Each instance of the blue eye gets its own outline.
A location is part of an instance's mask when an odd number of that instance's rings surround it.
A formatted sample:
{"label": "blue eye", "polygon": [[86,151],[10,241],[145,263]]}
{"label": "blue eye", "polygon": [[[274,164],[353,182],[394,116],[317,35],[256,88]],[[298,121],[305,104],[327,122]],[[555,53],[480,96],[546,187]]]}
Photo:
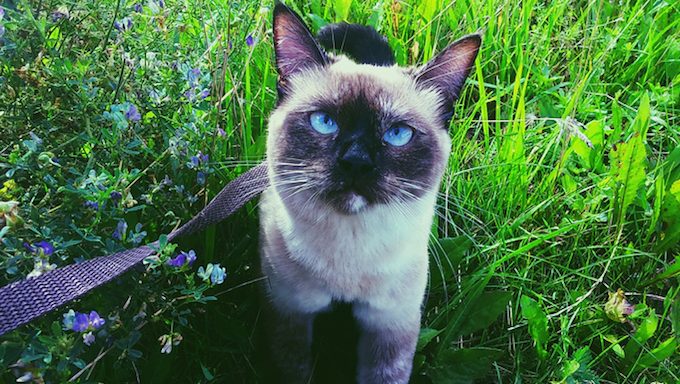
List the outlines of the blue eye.
{"label": "blue eye", "polygon": [[326,113],[322,112],[315,112],[310,115],[310,123],[312,127],[315,130],[320,133],[326,135],[334,133],[338,130],[338,126],[336,122]]}
{"label": "blue eye", "polygon": [[412,139],[414,131],[413,128],[406,126],[402,125],[398,125],[390,128],[384,133],[383,137],[383,141],[392,146],[400,147],[405,145]]}

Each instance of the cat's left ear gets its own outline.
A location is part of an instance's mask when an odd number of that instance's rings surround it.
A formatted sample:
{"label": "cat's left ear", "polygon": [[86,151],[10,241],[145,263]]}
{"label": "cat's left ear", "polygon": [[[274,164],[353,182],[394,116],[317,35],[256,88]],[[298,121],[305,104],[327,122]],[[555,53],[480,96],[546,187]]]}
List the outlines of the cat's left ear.
{"label": "cat's left ear", "polygon": [[445,121],[449,121],[453,113],[453,104],[457,99],[468,75],[473,66],[481,44],[481,38],[480,34],[473,34],[464,37],[454,42],[432,59],[416,72],[416,80],[419,85],[426,87],[431,87],[437,89],[445,99],[442,112]]}
{"label": "cat's left ear", "polygon": [[328,61],[326,54],[320,48],[307,27],[300,17],[293,11],[282,3],[277,1],[274,10],[273,26],[274,42],[277,69],[279,74],[279,95],[284,96],[286,92],[287,80],[293,75],[306,68],[325,65]]}

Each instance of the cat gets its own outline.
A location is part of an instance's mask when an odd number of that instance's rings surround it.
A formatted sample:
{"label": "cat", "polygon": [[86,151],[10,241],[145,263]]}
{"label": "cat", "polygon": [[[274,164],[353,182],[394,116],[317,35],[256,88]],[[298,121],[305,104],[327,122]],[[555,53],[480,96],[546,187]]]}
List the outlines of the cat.
{"label": "cat", "polygon": [[260,248],[262,273],[267,277],[264,289],[267,303],[266,318],[270,343],[281,383],[308,383],[312,374],[311,342],[314,318],[337,302],[349,303],[360,330],[357,353],[357,383],[408,383],[420,327],[421,309],[428,277],[428,242],[438,190],[452,145],[448,132],[454,104],[476,58],[482,39],[477,33],[457,40],[421,67],[398,67],[386,40],[370,27],[343,23],[330,25],[320,31],[317,42],[299,15],[278,1],[274,7],[273,26],[279,101],[269,119],[266,162],[271,185],[262,194],[260,204]]}

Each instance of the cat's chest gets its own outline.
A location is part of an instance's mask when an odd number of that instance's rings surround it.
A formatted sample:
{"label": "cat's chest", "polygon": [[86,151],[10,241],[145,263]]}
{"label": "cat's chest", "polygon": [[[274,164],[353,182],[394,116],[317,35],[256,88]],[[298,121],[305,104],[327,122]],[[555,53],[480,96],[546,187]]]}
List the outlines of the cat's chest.
{"label": "cat's chest", "polygon": [[360,220],[349,220],[343,217],[333,217],[314,222],[298,221],[288,226],[284,233],[290,258],[310,278],[316,280],[336,298],[347,301],[351,301],[371,295],[384,294],[402,284],[404,279],[415,270],[427,269],[427,223],[419,223],[419,218],[385,214],[372,217],[365,217]]}

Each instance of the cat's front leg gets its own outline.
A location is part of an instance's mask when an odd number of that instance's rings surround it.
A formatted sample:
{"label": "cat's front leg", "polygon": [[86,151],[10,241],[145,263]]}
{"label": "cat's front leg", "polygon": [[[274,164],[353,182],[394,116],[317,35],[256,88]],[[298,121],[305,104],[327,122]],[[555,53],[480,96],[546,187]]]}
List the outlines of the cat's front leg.
{"label": "cat's front leg", "polygon": [[309,383],[312,373],[312,363],[311,350],[313,323],[316,313],[281,311],[270,304],[265,309],[265,321],[271,356],[274,366],[273,382],[284,384],[293,383]]}
{"label": "cat's front leg", "polygon": [[361,334],[358,349],[358,384],[405,384],[409,381],[420,325],[420,313],[419,304],[409,311],[403,307],[390,309],[379,309],[366,304],[355,304],[354,313],[361,328]]}

